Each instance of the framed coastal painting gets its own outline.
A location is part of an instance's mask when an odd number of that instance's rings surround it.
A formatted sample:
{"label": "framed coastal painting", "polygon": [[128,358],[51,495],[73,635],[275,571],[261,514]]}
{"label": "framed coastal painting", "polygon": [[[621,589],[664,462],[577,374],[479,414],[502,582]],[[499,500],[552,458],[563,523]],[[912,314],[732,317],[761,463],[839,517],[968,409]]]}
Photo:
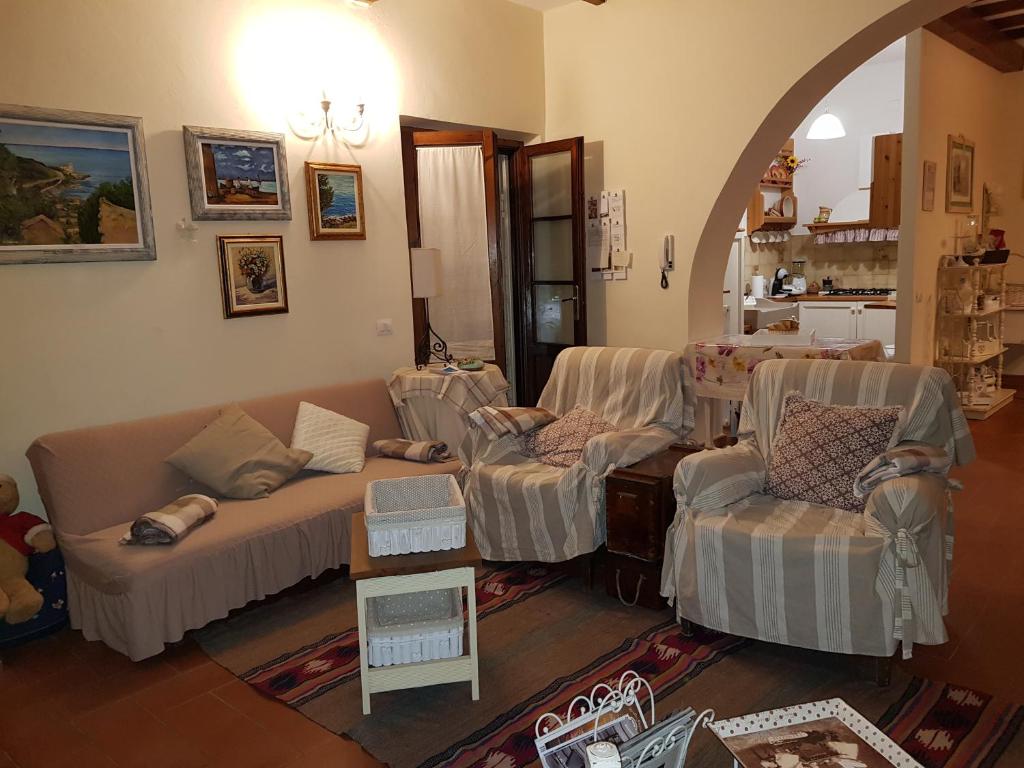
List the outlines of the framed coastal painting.
{"label": "framed coastal painting", "polygon": [[291,211],[284,134],[184,126],[183,133],[192,219],[197,220],[291,220]]}
{"label": "framed coastal painting", "polygon": [[366,231],[363,199],[361,166],[306,162],[305,167],[310,234],[311,240],[343,240],[366,239]]}
{"label": "framed coastal painting", "polygon": [[0,264],[29,263],[152,260],[156,257],[143,131],[141,118],[115,115],[0,104]]}
{"label": "framed coastal painting", "polygon": [[287,289],[282,235],[251,236],[217,236],[224,315],[226,319],[255,315],[288,313]]}
{"label": "framed coastal painting", "polygon": [[948,140],[946,207],[946,213],[973,213],[974,164],[975,145],[963,137],[950,135]]}

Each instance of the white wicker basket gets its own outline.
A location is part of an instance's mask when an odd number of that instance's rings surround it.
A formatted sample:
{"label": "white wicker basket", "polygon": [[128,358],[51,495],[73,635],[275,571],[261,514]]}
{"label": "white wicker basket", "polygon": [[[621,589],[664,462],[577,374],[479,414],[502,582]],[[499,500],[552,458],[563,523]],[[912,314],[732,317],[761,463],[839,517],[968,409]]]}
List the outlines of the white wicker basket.
{"label": "white wicker basket", "polygon": [[371,598],[367,600],[366,622],[368,646],[368,664],[375,667],[388,666],[457,657],[463,654],[463,614],[461,588],[453,588]]}
{"label": "white wicker basket", "polygon": [[364,505],[370,557],[418,552],[458,549],[466,546],[466,518],[465,503],[460,489],[453,475],[444,474],[371,481],[367,486]]}

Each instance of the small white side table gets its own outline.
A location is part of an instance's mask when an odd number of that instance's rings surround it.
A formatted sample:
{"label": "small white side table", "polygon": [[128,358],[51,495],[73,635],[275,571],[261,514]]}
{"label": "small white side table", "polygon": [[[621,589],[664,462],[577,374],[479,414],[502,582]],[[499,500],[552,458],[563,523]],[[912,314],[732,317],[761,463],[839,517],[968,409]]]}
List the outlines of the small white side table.
{"label": "small white side table", "polygon": [[[469,528],[466,532],[467,544],[462,549],[375,557],[369,557],[364,512],[354,514],[352,521],[350,576],[356,583],[357,606],[363,715],[371,714],[370,694],[380,692],[454,682],[470,682],[472,699],[479,700],[479,683],[475,579],[475,568],[481,564],[481,557]],[[452,588],[466,588],[468,636],[468,653],[458,657],[382,667],[369,667],[368,662],[366,619],[366,598]]]}

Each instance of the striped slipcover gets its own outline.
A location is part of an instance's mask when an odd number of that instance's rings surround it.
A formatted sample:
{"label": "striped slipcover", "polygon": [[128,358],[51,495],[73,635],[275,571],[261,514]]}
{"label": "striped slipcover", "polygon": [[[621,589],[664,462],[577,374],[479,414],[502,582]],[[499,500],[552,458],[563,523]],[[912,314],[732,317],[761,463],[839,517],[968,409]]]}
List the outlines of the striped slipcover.
{"label": "striped slipcover", "polygon": [[510,435],[492,442],[474,425],[459,452],[467,471],[464,493],[472,529],[482,556],[488,560],[561,562],[593,551],[605,541],[604,477],[616,467],[631,465],[661,450],[680,438],[683,420],[682,355],[678,352],[630,348],[577,347],[562,351],[556,359],[551,376],[537,404],[560,417],[576,406],[586,407],[620,429],[588,441],[580,461],[568,468],[552,467],[517,454],[518,438]]}
{"label": "striped slipcover", "polygon": [[878,406],[899,404],[907,408],[902,442],[921,442],[943,448],[959,465],[974,459],[973,443],[949,375],[938,368],[871,362],[804,360],[763,361],[754,371],[743,406],[738,446],[689,456],[676,469],[677,514],[668,534],[661,594],[675,601],[677,616],[727,633],[824,651],[889,657],[903,641],[904,657],[909,657],[913,643],[940,644],[948,639],[942,618],[947,612],[949,568],[952,555],[952,510],[946,478],[931,474],[910,475],[885,481],[869,495],[864,514],[770,497],[762,493],[785,394],[794,390],[823,403]]}

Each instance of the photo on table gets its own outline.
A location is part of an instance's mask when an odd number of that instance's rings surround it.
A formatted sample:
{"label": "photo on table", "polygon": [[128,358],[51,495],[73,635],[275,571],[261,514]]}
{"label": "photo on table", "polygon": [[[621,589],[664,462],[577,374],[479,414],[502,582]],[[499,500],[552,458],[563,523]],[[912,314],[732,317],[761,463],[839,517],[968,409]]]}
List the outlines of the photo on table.
{"label": "photo on table", "polygon": [[807,722],[770,728],[752,733],[720,737],[742,768],[830,768],[892,768],[892,764],[841,720],[837,717],[827,717]]}

